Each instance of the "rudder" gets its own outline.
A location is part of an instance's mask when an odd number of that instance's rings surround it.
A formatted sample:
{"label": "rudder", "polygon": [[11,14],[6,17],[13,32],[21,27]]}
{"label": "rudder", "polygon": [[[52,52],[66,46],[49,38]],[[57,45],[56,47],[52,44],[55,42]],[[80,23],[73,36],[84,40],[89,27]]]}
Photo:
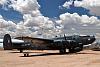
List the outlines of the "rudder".
{"label": "rudder", "polygon": [[13,45],[11,40],[11,36],[9,34],[5,34],[4,37],[3,42],[3,46],[4,50],[12,50],[12,45]]}

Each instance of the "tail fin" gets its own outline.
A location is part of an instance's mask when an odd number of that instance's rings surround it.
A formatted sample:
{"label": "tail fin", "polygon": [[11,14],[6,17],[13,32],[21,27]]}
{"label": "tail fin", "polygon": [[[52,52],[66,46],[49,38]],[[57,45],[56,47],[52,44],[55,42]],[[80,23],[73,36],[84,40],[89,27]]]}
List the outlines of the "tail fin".
{"label": "tail fin", "polygon": [[8,34],[6,34],[5,36],[4,34],[3,45],[4,50],[12,50],[12,45],[13,45],[11,40],[11,36]]}

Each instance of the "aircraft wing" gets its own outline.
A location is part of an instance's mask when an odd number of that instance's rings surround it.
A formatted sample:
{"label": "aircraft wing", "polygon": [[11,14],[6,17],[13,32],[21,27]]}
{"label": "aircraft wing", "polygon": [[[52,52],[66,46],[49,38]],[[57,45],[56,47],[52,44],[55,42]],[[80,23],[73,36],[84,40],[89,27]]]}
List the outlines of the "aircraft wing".
{"label": "aircraft wing", "polygon": [[49,39],[38,38],[26,37],[16,37],[16,39],[24,40],[25,42],[29,42],[33,44],[35,44],[42,45],[43,43],[43,45],[46,44],[53,42],[53,40]]}

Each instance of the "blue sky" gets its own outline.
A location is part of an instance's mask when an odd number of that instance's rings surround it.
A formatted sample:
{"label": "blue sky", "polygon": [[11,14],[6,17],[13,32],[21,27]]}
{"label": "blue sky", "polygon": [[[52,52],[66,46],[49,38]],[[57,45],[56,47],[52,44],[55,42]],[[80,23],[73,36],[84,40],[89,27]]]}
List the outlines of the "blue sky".
{"label": "blue sky", "polygon": [[6,9],[8,10],[3,9],[1,5],[0,8],[0,13],[4,18],[6,20],[16,21],[20,21],[23,20],[23,17],[21,13],[12,9],[8,8]]}
{"label": "blue sky", "polygon": [[61,6],[67,1],[65,0],[38,0],[38,1],[41,6],[40,10],[43,15],[46,16],[53,18],[54,17],[58,17],[62,12],[60,8],[59,10],[59,6]]}
{"label": "blue sky", "polygon": [[69,9],[62,7],[61,8],[60,10],[59,6],[61,6],[67,1],[70,1],[68,0],[38,0],[38,1],[41,6],[40,10],[43,15],[46,16],[53,18],[54,17],[59,17],[59,15],[67,12],[71,13],[75,13],[75,12],[81,15],[86,14],[88,14],[89,9],[88,11],[87,9],[80,7],[74,7],[72,4]]}
{"label": "blue sky", "polygon": [[[69,9],[62,7],[60,10],[59,6],[62,6],[66,1],[70,1],[68,0],[38,0],[38,4],[39,3],[41,7],[40,6],[40,10],[44,17],[45,16],[51,18],[56,18],[54,17],[59,18],[59,15],[67,12],[71,13],[75,13],[75,12],[79,14],[80,15],[86,15],[91,16],[93,15],[89,14],[89,10],[82,7],[74,7],[72,4]],[[16,22],[18,22],[22,20],[23,20],[23,15],[19,12],[7,7],[6,8],[7,10],[2,9],[2,6],[0,6],[0,13],[4,18],[4,19],[13,21],[14,22],[18,21]],[[100,18],[99,15],[98,18]]]}

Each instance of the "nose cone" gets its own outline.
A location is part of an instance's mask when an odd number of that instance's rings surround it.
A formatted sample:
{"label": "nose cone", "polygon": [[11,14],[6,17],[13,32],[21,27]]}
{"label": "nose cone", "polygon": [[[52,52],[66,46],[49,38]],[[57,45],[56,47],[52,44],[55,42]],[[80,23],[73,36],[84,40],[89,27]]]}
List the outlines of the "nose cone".
{"label": "nose cone", "polygon": [[94,42],[96,40],[95,36],[90,36],[90,44]]}

